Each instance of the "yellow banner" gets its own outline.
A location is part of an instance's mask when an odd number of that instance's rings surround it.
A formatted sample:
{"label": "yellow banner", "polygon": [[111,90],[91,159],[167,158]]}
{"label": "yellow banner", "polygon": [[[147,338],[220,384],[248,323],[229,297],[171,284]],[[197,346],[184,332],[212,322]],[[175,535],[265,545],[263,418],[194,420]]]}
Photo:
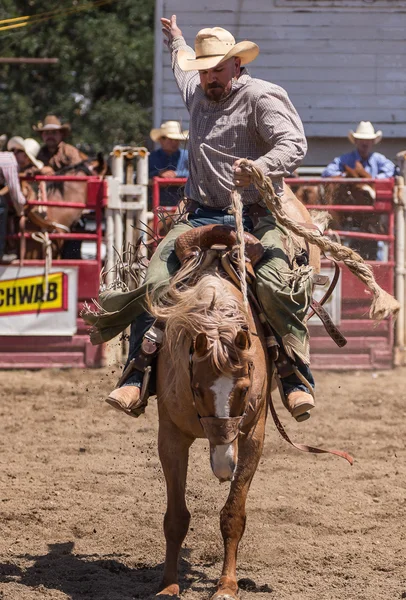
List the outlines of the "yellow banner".
{"label": "yellow banner", "polygon": [[60,272],[49,274],[48,279],[47,292],[44,298],[45,279],[43,275],[34,276],[0,281],[0,316],[15,314],[20,314],[36,312],[46,312],[67,310],[67,279],[65,273]]}

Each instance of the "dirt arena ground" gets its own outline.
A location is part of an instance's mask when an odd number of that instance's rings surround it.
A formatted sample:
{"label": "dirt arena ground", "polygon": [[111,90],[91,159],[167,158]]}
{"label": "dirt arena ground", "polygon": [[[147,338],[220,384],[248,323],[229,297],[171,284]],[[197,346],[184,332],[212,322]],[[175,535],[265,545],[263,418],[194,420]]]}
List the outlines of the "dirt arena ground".
{"label": "dirt arena ground", "polygon": [[[112,368],[99,371],[70,371],[2,372],[0,439],[0,598],[6,600],[127,600],[153,597],[161,576],[164,551],[162,520],[165,507],[165,488],[156,449],[157,412],[153,401],[144,417],[134,420],[112,410],[100,400],[114,384],[117,375]],[[282,441],[269,418],[265,451],[249,495],[247,529],[240,548],[239,565],[242,599],[253,600],[392,600],[406,598],[406,395],[405,390],[406,368],[391,372],[317,373],[318,405],[309,421],[298,426],[278,404],[278,411],[294,441],[348,450],[356,458],[353,468],[336,456],[302,454]],[[210,471],[207,444],[202,439],[192,447],[187,500],[192,514],[191,528],[184,545],[181,564],[183,600],[209,599],[220,570],[222,551],[217,516],[227,493],[227,484],[220,485]]]}

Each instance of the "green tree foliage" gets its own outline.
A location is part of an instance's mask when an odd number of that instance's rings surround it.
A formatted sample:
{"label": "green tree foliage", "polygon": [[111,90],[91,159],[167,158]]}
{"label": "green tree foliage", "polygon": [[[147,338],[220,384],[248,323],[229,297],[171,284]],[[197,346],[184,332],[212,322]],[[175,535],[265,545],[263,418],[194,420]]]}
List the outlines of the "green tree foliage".
{"label": "green tree foliage", "polygon": [[90,0],[61,0],[57,3],[51,3],[47,0],[0,0],[0,19],[39,14],[56,8],[69,10],[86,5],[89,9],[68,15],[62,15],[17,29],[0,31],[0,57],[57,57],[60,63],[48,65],[28,65],[0,64],[0,133],[11,135],[33,136],[32,125],[42,120],[46,114],[55,114],[72,125],[71,141],[85,149],[90,146],[94,150],[110,151],[114,144],[143,144],[151,124],[152,91],[154,2],[150,0],[114,0],[109,4],[94,8]]}

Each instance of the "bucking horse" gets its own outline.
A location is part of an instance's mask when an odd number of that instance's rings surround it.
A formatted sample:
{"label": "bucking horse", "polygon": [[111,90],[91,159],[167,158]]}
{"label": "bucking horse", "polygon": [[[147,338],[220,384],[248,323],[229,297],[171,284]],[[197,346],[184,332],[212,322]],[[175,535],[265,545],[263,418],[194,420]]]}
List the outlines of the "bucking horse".
{"label": "bucking horse", "polygon": [[[256,238],[224,226],[212,225],[191,230],[177,238],[175,249],[182,266],[163,293],[149,295],[149,309],[164,329],[164,342],[157,359],[156,378],[159,419],[158,447],[167,487],[167,508],[164,520],[164,531],[166,539],[166,559],[159,594],[173,596],[179,595],[178,563],[181,546],[188,530],[190,517],[185,498],[189,449],[196,438],[207,438],[210,446],[210,462],[213,473],[222,482],[230,482],[230,492],[220,515],[220,526],[224,544],[223,568],[212,600],[236,600],[238,596],[236,568],[238,546],[245,529],[247,495],[263,450],[265,424],[269,405],[280,432],[281,425],[270,402],[275,354],[270,352],[266,321],[250,287],[254,277],[253,267],[262,256],[263,248]],[[383,318],[399,309],[397,303],[376,284],[371,269],[355,252],[324,237],[320,230],[311,226],[311,219],[304,206],[286,189],[291,201],[282,204],[273,191],[271,182],[246,160],[244,168],[251,169],[255,185],[278,220],[310,250],[310,264],[316,272],[320,265],[320,250],[344,262],[371,290],[374,296],[371,317]],[[296,445],[301,450],[320,452],[324,450]],[[344,457],[351,462],[349,455],[339,451],[328,451]],[[241,260],[241,247],[248,261]]]}

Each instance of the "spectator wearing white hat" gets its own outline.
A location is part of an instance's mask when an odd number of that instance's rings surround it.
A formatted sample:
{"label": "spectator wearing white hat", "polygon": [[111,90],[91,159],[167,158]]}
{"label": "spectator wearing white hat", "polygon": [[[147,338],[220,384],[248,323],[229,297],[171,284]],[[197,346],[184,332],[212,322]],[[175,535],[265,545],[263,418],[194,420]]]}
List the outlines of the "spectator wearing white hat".
{"label": "spectator wearing white hat", "polygon": [[355,168],[357,162],[361,163],[365,170],[370,174],[372,179],[379,178],[389,178],[394,176],[395,172],[395,166],[393,162],[386,158],[383,154],[373,151],[374,146],[378,144],[382,139],[382,131],[376,131],[370,121],[361,121],[355,131],[349,130],[348,137],[351,143],[355,145],[355,150],[335,158],[322,172],[322,177],[338,177],[345,174],[345,166]]}
{"label": "spectator wearing white hat", "polygon": [[17,161],[19,174],[30,175],[40,172],[44,165],[42,161],[38,160],[37,157],[40,151],[40,145],[34,138],[28,138],[24,139],[19,136],[14,136],[7,142],[7,148],[9,151],[14,153]]}
{"label": "spectator wearing white hat", "polygon": [[[188,163],[188,152],[185,147],[188,136],[188,131],[182,131],[179,121],[167,121],[157,128],[151,130],[150,136],[153,141],[159,143],[161,147],[150,154],[149,159],[149,178],[156,176],[167,178],[186,178],[189,176]],[[162,187],[160,191],[160,206],[173,206],[177,204],[180,199],[180,188],[176,186]]]}

